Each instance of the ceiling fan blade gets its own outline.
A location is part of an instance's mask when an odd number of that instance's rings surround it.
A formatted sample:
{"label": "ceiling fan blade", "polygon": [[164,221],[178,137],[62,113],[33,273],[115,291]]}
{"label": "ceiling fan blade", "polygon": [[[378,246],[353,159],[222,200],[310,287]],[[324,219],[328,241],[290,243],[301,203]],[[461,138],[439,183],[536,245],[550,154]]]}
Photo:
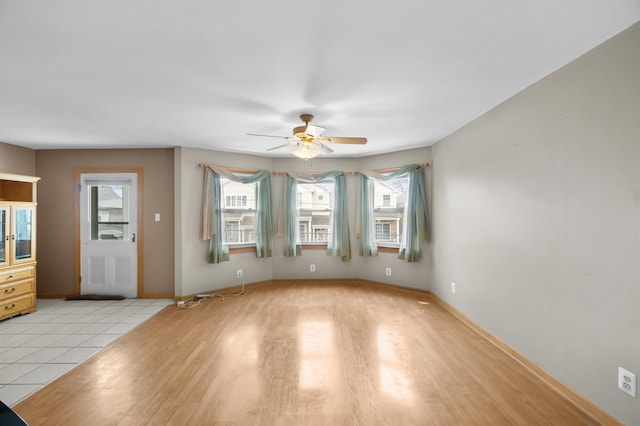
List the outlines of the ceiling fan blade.
{"label": "ceiling fan blade", "polygon": [[283,136],[273,135],[257,134],[247,133],[247,135],[253,136],[268,137],[276,138],[289,139],[287,140],[293,139],[297,139],[291,136]]}
{"label": "ceiling fan blade", "polygon": [[323,154],[329,154],[334,152],[335,151],[326,145],[324,144],[323,143],[320,149]]}
{"label": "ceiling fan blade", "polygon": [[319,139],[322,140],[320,141],[340,144],[366,144],[367,142],[367,138],[353,137],[324,137]]}
{"label": "ceiling fan blade", "polygon": [[325,128],[320,126],[311,125],[307,125],[305,132],[308,135],[314,138],[318,137],[324,132]]}
{"label": "ceiling fan blade", "polygon": [[290,141],[289,143],[281,145],[267,149],[267,151],[275,150],[278,149],[283,148],[289,146],[293,145],[292,144]]}

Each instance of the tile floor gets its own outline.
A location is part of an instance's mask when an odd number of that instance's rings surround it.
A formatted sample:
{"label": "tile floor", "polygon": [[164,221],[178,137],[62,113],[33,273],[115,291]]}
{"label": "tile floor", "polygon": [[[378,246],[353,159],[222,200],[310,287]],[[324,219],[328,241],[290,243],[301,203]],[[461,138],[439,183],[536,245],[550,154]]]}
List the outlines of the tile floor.
{"label": "tile floor", "polygon": [[34,313],[0,321],[0,400],[9,406],[13,406],[48,383],[54,380],[174,302],[167,299],[128,299],[117,301],[70,301],[47,299],[38,299],[37,304],[38,310]]}

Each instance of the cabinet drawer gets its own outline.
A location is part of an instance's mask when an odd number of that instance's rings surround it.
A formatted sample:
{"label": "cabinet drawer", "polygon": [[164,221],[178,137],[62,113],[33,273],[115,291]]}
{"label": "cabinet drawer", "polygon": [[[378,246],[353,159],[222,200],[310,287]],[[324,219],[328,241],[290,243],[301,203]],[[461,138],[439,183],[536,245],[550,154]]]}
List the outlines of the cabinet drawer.
{"label": "cabinet drawer", "polygon": [[7,283],[26,279],[35,277],[35,266],[27,266],[29,267],[9,268],[11,269],[0,270],[0,285]]}
{"label": "cabinet drawer", "polygon": [[34,298],[33,294],[3,301],[0,305],[0,317],[12,316],[30,308],[35,307]]}
{"label": "cabinet drawer", "polygon": [[35,292],[35,281],[32,279],[29,280],[21,281],[8,284],[0,285],[0,300],[4,300],[9,298],[13,298],[21,295]]}

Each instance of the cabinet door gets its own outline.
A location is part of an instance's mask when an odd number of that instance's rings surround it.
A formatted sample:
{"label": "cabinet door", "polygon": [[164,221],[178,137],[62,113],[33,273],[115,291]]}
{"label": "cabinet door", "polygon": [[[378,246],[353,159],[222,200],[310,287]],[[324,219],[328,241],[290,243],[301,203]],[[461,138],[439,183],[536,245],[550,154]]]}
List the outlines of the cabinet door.
{"label": "cabinet door", "polygon": [[11,263],[15,264],[33,262],[35,259],[35,211],[34,207],[16,207],[12,207],[11,214]]}
{"label": "cabinet door", "polygon": [[9,222],[9,208],[5,206],[0,206],[0,267],[7,265],[9,260],[9,243],[10,239]]}

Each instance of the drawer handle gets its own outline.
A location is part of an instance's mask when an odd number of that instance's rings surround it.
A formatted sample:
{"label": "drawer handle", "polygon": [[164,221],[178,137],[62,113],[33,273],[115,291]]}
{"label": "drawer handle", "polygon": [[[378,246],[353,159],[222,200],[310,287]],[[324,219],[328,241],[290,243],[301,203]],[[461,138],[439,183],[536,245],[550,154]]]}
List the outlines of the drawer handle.
{"label": "drawer handle", "polygon": [[7,294],[13,293],[15,291],[15,287],[9,289],[5,289],[4,293]]}
{"label": "drawer handle", "polygon": [[3,308],[6,310],[10,310],[14,308],[15,308],[16,304],[15,306],[15,303],[14,303],[10,305],[7,305]]}

